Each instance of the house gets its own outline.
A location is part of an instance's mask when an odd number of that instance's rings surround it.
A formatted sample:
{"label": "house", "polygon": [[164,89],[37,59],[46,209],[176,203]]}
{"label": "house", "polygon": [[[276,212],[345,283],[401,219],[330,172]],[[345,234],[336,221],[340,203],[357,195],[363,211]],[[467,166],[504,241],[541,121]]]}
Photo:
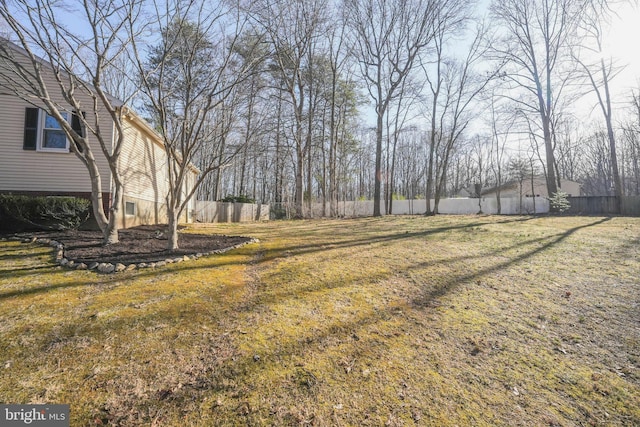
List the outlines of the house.
{"label": "house", "polygon": [[[547,189],[546,180],[545,176],[537,176],[526,178],[521,182],[518,180],[512,180],[505,183],[498,187],[483,189],[481,195],[484,197],[495,197],[499,188],[501,198],[536,197],[549,197]],[[562,179],[559,188],[570,196],[580,196],[580,184],[573,181]]]}
{"label": "house", "polygon": [[[70,148],[70,143],[56,120],[45,112],[12,93],[7,88],[12,68],[0,53],[0,121],[2,128],[0,135],[0,193],[7,193],[31,195],[64,195],[88,198],[91,192],[90,177],[86,167]],[[110,98],[123,119],[125,139],[118,166],[120,176],[123,183],[123,201],[118,213],[118,225],[123,228],[144,224],[167,223],[165,201],[168,188],[167,158],[161,136],[146,122],[133,111],[115,98]],[[97,141],[89,140],[96,159],[102,182],[103,198],[108,205],[112,193],[113,175]],[[68,105],[60,94],[53,76],[51,65],[42,59],[42,69],[49,84],[51,97],[63,108]],[[116,134],[114,122],[105,111],[98,115],[102,136],[113,143]],[[0,40],[14,59],[28,61],[26,54],[21,48],[1,38]],[[193,166],[184,189],[185,194],[193,187],[199,171]],[[74,110],[69,106],[64,114],[74,127],[80,126]],[[194,199],[180,221],[191,222],[195,211]],[[92,98],[79,92],[78,96],[82,105],[92,105]]]}

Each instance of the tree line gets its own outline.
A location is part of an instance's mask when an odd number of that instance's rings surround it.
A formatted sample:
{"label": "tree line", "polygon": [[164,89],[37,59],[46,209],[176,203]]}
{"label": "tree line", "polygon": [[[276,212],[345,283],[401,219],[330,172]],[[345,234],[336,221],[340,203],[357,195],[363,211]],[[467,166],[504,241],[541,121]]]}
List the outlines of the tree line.
{"label": "tree line", "polygon": [[[461,0],[273,0],[208,2],[203,0],[88,0],[81,3],[47,0],[0,0],[1,27],[8,38],[35,57],[41,56],[70,78],[60,78],[58,84],[70,104],[78,106],[73,89],[80,87],[94,96],[96,109],[111,115],[116,125],[116,144],[101,140],[95,114],[80,118],[88,132],[83,136],[67,125],[64,130],[80,149],[76,154],[87,166],[93,181],[97,180],[94,155],[106,155],[115,174],[122,131],[117,107],[107,93],[119,98],[146,118],[164,139],[172,191],[166,197],[172,230],[191,197],[216,201],[228,196],[242,196],[266,203],[294,218],[310,216],[312,203],[322,203],[324,215],[337,217],[339,200],[374,199],[374,215],[393,213],[393,199],[427,197],[427,214],[437,214],[439,199],[494,186],[535,174],[544,175],[549,195],[559,192],[563,178],[578,181],[586,194],[640,195],[640,91],[632,92],[627,99],[612,99],[611,85],[623,64],[605,54],[604,36],[621,2],[598,0],[505,0],[492,2],[486,15],[472,2]],[[45,106],[55,118],[61,108],[47,96],[49,89],[38,83],[37,64],[21,71],[35,80],[12,91]],[[192,194],[183,194],[182,189],[190,163],[202,171]],[[598,118],[588,125],[572,106],[591,101]],[[107,241],[117,241],[117,226],[98,213]],[[112,210],[119,210],[117,173]],[[78,20],[72,25],[61,17],[66,15]],[[170,245],[177,247],[177,234],[173,233]],[[94,212],[102,202],[95,197]]]}

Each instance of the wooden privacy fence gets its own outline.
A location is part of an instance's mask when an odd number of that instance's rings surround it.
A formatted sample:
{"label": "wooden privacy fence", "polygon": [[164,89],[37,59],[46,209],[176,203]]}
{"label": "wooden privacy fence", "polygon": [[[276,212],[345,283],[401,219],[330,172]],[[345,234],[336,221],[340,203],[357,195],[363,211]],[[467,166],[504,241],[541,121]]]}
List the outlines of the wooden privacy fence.
{"label": "wooden privacy fence", "polygon": [[620,205],[616,196],[582,196],[580,197],[569,197],[568,199],[571,205],[570,209],[566,213],[571,214],[594,215],[613,215],[640,216],[640,196],[623,196]]}
{"label": "wooden privacy fence", "polygon": [[270,208],[268,204],[231,203],[207,201],[196,201],[196,221],[200,222],[211,223],[236,222],[248,222],[269,220],[269,214]]}

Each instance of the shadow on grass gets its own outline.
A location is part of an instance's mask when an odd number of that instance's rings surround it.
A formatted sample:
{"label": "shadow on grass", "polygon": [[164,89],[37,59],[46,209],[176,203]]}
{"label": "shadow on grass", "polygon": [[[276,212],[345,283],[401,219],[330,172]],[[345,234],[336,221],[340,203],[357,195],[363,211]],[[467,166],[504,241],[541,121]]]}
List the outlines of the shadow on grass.
{"label": "shadow on grass", "polygon": [[41,250],[42,253],[34,254],[40,256],[46,255],[49,251],[45,250],[53,248],[42,245],[30,245],[22,244],[25,246],[9,247],[3,247],[0,250],[0,262],[9,262],[15,260],[19,260],[23,259],[28,256],[31,257],[31,254],[27,255],[23,252],[27,251],[31,251],[35,249]]}
{"label": "shadow on grass", "polygon": [[[364,247],[372,245],[412,239],[419,237],[427,237],[453,231],[478,227],[485,225],[526,222],[537,218],[535,217],[519,217],[515,218],[506,218],[499,221],[477,221],[466,224],[443,227],[429,228],[422,231],[388,233],[382,235],[374,229],[368,232],[376,235],[373,236],[335,241],[312,242],[307,244],[287,245],[270,249],[257,259],[250,262],[258,264],[266,263],[286,256],[294,256],[310,254],[338,249]],[[210,263],[203,265],[194,265],[190,263],[183,263],[175,266],[171,266],[168,270],[175,272],[204,269],[214,267],[222,267],[226,265],[235,265],[246,264],[245,261],[226,261]],[[137,276],[153,275],[155,270],[148,270],[141,273],[137,272]],[[366,222],[362,227],[370,230],[370,222]],[[289,233],[298,237],[297,233],[290,229]],[[305,230],[310,225],[305,223]],[[217,254],[209,257],[219,257]],[[328,224],[334,224],[333,222],[327,221]],[[233,251],[234,255],[239,252]]]}
{"label": "shadow on grass", "polygon": [[30,266],[18,268],[0,269],[0,279],[5,278],[15,278],[27,276],[32,275],[36,275],[40,274],[43,270],[51,270],[55,268],[55,266],[49,265],[42,265],[38,266]]}
{"label": "shadow on grass", "polygon": [[[26,296],[49,292],[53,290],[69,288],[93,286],[101,283],[99,282],[81,282],[74,279],[66,282],[34,287],[15,290],[7,292],[0,292],[0,300],[20,296]],[[63,271],[53,271],[49,273],[60,273]]]}
{"label": "shadow on grass", "polygon": [[[553,239],[535,248],[499,264],[472,273],[453,276],[445,281],[443,285],[414,299],[411,303],[416,306],[428,306],[431,301],[443,296],[460,284],[475,278],[518,263],[546,250],[565,239],[580,229],[596,225],[607,220],[607,219],[575,228],[558,235],[549,235],[515,243],[509,246],[498,247],[490,251],[479,253],[474,253],[453,257],[444,257],[425,262],[415,263],[403,267],[407,270],[423,269],[442,264],[452,265],[461,262],[475,260],[481,260],[505,253],[513,249],[529,247]],[[267,294],[262,293],[258,295],[254,301],[247,301],[241,309],[249,312],[260,306],[283,302],[293,298],[304,300],[306,295],[319,291],[346,288],[361,282],[379,282],[395,273],[394,272],[357,276],[349,280],[334,281],[324,283],[299,286],[292,290],[280,291],[271,288]],[[340,257],[341,253],[334,256]],[[260,263],[261,259],[255,262]]]}
{"label": "shadow on grass", "polygon": [[586,228],[593,227],[611,220],[610,216],[594,222],[572,228],[562,233],[537,239],[532,243],[548,239],[552,240],[534,249],[528,251],[504,262],[489,266],[473,273],[456,276],[446,281],[444,285],[420,296],[412,302],[417,306],[428,306],[433,301],[449,293],[454,290],[464,282],[471,281],[480,277],[509,267],[543,252],[560,243],[578,231]]}

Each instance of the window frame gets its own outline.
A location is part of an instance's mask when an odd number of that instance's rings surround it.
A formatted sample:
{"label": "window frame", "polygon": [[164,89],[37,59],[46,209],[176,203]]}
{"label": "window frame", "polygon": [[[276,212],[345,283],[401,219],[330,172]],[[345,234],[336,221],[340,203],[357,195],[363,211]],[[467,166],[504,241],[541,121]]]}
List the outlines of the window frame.
{"label": "window frame", "polygon": [[[125,205],[124,210],[125,216],[136,216],[137,214],[137,203],[135,202],[129,201],[125,201]],[[131,206],[132,206],[133,213],[129,213],[128,211],[128,207]]]}
{"label": "window frame", "polygon": [[[38,111],[39,116],[37,138],[36,151],[47,152],[70,153],[70,143],[69,139],[62,129],[62,125],[58,128],[47,128],[46,125],[47,117],[51,117],[52,119],[56,120],[54,116],[49,115],[46,110],[40,109]],[[45,133],[47,130],[54,131],[58,131],[62,132],[65,138],[65,148],[49,147],[44,146],[45,138]],[[66,111],[61,113],[67,122],[70,123],[72,114]]]}

